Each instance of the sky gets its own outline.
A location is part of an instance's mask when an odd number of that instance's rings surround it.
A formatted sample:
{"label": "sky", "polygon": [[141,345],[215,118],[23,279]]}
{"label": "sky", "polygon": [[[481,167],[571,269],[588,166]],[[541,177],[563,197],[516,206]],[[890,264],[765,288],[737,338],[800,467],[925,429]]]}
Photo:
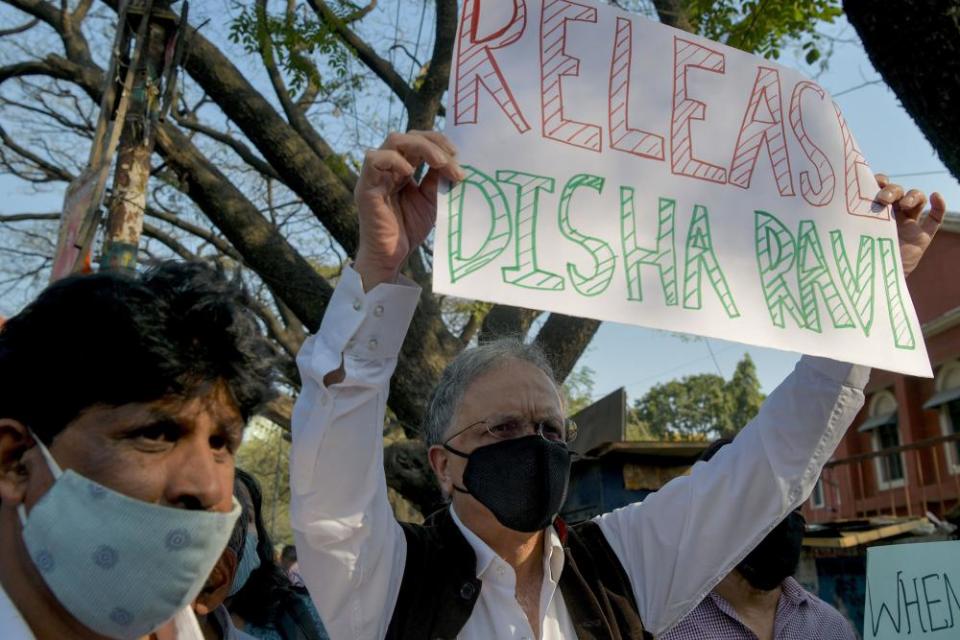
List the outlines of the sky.
{"label": "sky", "polygon": [[[853,29],[842,19],[835,24],[822,26],[820,31],[832,37],[833,51],[826,71],[805,64],[800,57],[786,51],[778,62],[797,68],[815,79],[837,99],[867,160],[875,170],[885,172],[905,186],[943,193],[951,210],[960,211],[960,185],[947,171],[891,90],[882,82],[865,54]],[[718,373],[728,378],[743,355],[748,352],[756,364],[763,392],[769,393],[793,369],[798,354],[716,340],[706,340],[608,322],[603,324],[579,364],[594,370],[593,398],[598,398],[624,385],[631,400],[641,396],[652,386],[678,377],[699,373]],[[60,191],[36,194],[0,175],[0,191],[4,192],[0,213],[57,210],[62,202]],[[393,30],[399,16],[404,38],[418,42],[419,3],[383,3],[368,19],[379,29]],[[215,0],[191,9],[191,22],[220,13],[228,7],[230,0]],[[204,28],[213,40],[220,41],[226,35],[227,25],[223,20],[211,20]],[[429,35],[424,35],[419,55],[425,57],[430,48]],[[0,299],[0,314],[9,314],[18,310]],[[365,117],[354,115],[358,139],[366,133],[359,131]],[[245,63],[243,55],[235,58],[242,68]],[[394,104],[392,112],[395,118],[399,110]]]}

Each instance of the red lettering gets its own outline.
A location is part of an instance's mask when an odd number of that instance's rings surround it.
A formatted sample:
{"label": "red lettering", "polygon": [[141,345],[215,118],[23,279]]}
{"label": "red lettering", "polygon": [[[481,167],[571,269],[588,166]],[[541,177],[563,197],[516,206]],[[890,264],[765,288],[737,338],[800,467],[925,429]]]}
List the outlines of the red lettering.
{"label": "red lettering", "polygon": [[626,18],[617,18],[615,41],[611,64],[609,88],[609,127],[610,147],[633,155],[660,160],[664,160],[664,138],[659,135],[630,127],[629,120],[629,100],[632,60],[632,22]]}
{"label": "red lettering", "polygon": [[563,108],[562,78],[566,76],[579,76],[580,60],[565,53],[567,21],[597,22],[597,9],[568,0],[545,0],[542,7],[541,22],[541,91],[543,136],[567,144],[598,152],[602,149],[602,129],[596,125],[564,119]]}
{"label": "red lettering", "polygon": [[693,67],[723,74],[725,67],[725,59],[723,54],[687,40],[675,36],[674,83],[673,108],[671,128],[671,167],[674,174],[682,175],[725,184],[727,173],[725,168],[698,159],[693,156],[691,128],[690,120],[705,120],[706,106],[703,102],[688,98],[687,87],[687,69]]}
{"label": "red lettering", "polygon": [[814,206],[825,206],[832,201],[835,190],[836,177],[834,169],[828,158],[818,146],[812,142],[804,127],[803,121],[802,98],[804,92],[811,90],[818,94],[822,101],[826,96],[825,91],[815,83],[808,81],[802,81],[793,89],[789,113],[791,127],[804,152],[816,171],[816,187],[811,177],[810,172],[805,170],[800,173],[801,196],[810,204]]}
{"label": "red lettering", "polygon": [[513,0],[514,9],[510,22],[499,30],[483,38],[478,35],[480,0],[464,0],[463,11],[457,42],[458,53],[455,73],[454,124],[476,124],[478,115],[479,87],[483,85],[521,134],[531,129],[493,56],[493,51],[513,44],[521,37],[526,25],[526,9],[525,0]]}
{"label": "red lettering", "polygon": [[845,177],[846,204],[848,212],[852,215],[889,220],[889,208],[875,202],[872,195],[864,194],[860,178],[860,170],[871,172],[851,133],[838,105],[834,101],[834,109],[840,125],[845,157],[844,169]]}
{"label": "red lettering", "polygon": [[756,163],[762,147],[766,147],[780,196],[795,196],[784,126],[779,73],[774,68],[759,67],[754,85],[741,127],[730,168],[730,183],[745,189],[749,188]]}

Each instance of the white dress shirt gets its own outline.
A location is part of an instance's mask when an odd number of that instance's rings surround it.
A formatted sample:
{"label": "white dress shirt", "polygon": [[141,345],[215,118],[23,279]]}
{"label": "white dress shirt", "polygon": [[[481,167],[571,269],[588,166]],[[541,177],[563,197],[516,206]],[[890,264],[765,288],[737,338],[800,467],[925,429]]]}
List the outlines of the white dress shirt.
{"label": "white dress shirt", "polygon": [[[534,634],[527,618],[516,599],[516,577],[514,569],[474,533],[465,526],[451,506],[450,513],[452,519],[476,554],[476,577],[482,581],[481,592],[470,617],[458,636],[460,640],[489,640],[494,637],[515,638],[522,640],[533,640]],[[573,625],[561,595],[558,591],[558,585],[565,560],[564,550],[557,532],[551,526],[546,532],[544,543],[543,578],[539,607],[540,615],[540,637],[545,640],[576,637]],[[496,630],[496,635],[491,635],[492,630]]]}
{"label": "white dress shirt", "polygon": [[[303,386],[294,411],[291,462],[291,515],[301,573],[333,640],[378,640],[385,635],[398,596],[406,559],[406,540],[390,509],[383,468],[382,431],[390,378],[419,297],[419,289],[408,281],[380,285],[365,294],[358,273],[347,267],[331,299],[318,332],[305,343],[298,357]],[[805,356],[790,376],[769,397],[754,420],[707,464],[697,463],[689,475],[675,479],[640,504],[630,505],[596,519],[629,577],[644,628],[658,636],[682,619],[771,529],[810,494],[822,468],[863,403],[869,369]],[[485,585],[460,638],[521,638],[531,635],[521,607],[509,594],[513,577],[496,575],[497,559],[471,540]],[[541,605],[544,640],[574,638],[566,606],[555,590],[561,567],[550,544]],[[344,380],[327,388],[324,376],[343,364]]]}
{"label": "white dress shirt", "polygon": [[[30,628],[1,586],[0,587],[0,640],[36,640]],[[173,619],[176,640],[204,640],[202,633],[193,611],[189,606],[179,611]]]}

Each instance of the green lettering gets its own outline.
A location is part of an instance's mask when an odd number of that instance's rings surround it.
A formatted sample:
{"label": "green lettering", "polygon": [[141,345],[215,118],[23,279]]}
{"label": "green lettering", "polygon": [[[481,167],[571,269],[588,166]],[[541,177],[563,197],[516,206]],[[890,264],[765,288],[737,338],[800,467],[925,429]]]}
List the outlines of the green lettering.
{"label": "green lettering", "polygon": [[[467,177],[452,188],[448,201],[450,222],[448,232],[450,277],[453,282],[481,268],[498,257],[510,243],[511,229],[508,203],[499,185],[490,177],[470,165],[462,165]],[[466,190],[469,185],[478,189],[486,202],[490,220],[489,230],[483,244],[470,256],[463,256],[463,220]]]}
{"label": "green lettering", "polygon": [[579,174],[572,177],[565,186],[561,195],[558,212],[559,227],[562,234],[589,252],[593,262],[593,268],[590,275],[583,275],[573,263],[567,262],[567,271],[571,279],[574,289],[584,296],[592,297],[603,293],[612,281],[616,259],[613,251],[607,242],[581,233],[573,227],[570,221],[570,202],[576,190],[582,187],[589,188],[601,194],[605,181],[603,177],[587,174]]}
{"label": "green lettering", "polygon": [[875,265],[875,240],[867,235],[861,235],[855,271],[851,266],[841,232],[835,230],[830,232],[833,253],[840,275],[841,284],[853,306],[855,315],[866,336],[870,335],[874,318],[874,279],[876,270]]}
{"label": "green lettering", "polygon": [[886,297],[889,319],[895,345],[899,349],[912,350],[916,349],[916,342],[899,283],[899,274],[898,251],[892,239],[882,238],[878,240],[879,244],[883,282],[883,287]]}
{"label": "green lettering", "polygon": [[796,258],[796,244],[792,235],[785,225],[774,216],[758,209],[755,213],[755,235],[756,253],[762,289],[771,320],[776,327],[785,328],[785,317],[788,313],[801,328],[806,326],[799,306],[790,289],[785,275],[792,272]]}
{"label": "green lettering", "polygon": [[707,208],[696,204],[690,224],[686,244],[684,283],[684,309],[700,309],[702,305],[701,287],[703,269],[719,298],[728,317],[735,318],[741,316],[714,250]]}
{"label": "green lettering", "polygon": [[664,198],[659,199],[656,247],[652,249],[642,248],[637,245],[637,228],[634,201],[634,189],[630,187],[620,187],[621,211],[621,235],[629,300],[642,301],[641,265],[652,265],[658,269],[666,305],[673,306],[678,304],[678,293],[675,242],[675,200]]}
{"label": "green lettering", "polygon": [[799,225],[798,238],[798,252],[797,267],[801,308],[806,328],[821,333],[821,327],[817,291],[822,295],[828,313],[835,328],[851,328],[855,325],[835,283],[826,262],[815,224],[812,220],[802,220]]}
{"label": "green lettering", "polygon": [[536,225],[540,199],[540,191],[553,192],[555,181],[551,178],[515,171],[497,171],[497,181],[513,185],[517,188],[515,227],[515,239],[516,257],[514,267],[502,267],[502,275],[505,282],[524,288],[553,291],[564,290],[565,283],[563,277],[557,274],[539,269],[537,262]]}

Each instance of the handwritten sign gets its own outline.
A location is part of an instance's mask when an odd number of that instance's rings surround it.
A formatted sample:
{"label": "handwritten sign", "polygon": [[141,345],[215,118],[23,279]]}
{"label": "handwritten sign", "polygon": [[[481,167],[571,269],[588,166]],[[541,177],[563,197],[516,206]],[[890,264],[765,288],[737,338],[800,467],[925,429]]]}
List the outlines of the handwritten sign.
{"label": "handwritten sign", "polygon": [[812,353],[918,375],[932,375],[920,329],[901,271],[895,225],[890,210],[872,202],[879,188],[838,107],[821,87],[792,69],[612,8],[567,0],[463,0],[446,110],[447,133],[458,146],[469,177],[441,197],[435,245],[434,290],[440,293]]}
{"label": "handwritten sign", "polygon": [[955,639],[960,637],[960,541],[909,544],[872,547],[867,550],[867,585],[864,630],[865,640],[884,640],[909,637],[923,639]]}

